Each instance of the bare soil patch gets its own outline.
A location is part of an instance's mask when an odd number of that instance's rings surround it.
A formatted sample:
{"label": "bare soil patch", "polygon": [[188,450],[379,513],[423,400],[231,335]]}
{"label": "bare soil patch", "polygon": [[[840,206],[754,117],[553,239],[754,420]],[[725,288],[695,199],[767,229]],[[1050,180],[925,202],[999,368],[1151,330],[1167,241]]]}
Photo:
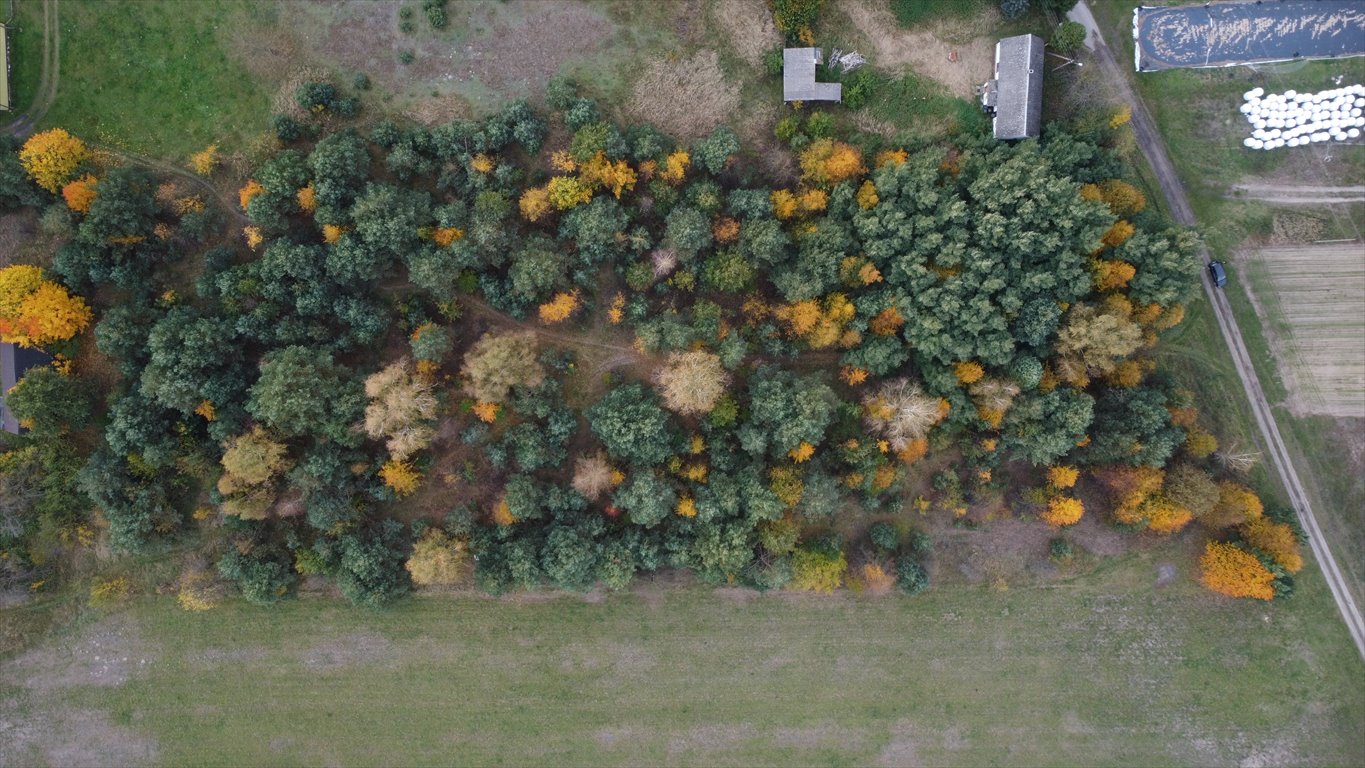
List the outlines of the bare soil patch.
{"label": "bare soil patch", "polygon": [[667,750],[671,758],[690,753],[708,753],[733,749],[757,736],[757,731],[752,725],[745,723],[739,724],[720,724],[697,726],[677,734],[668,740]]}
{"label": "bare soil patch", "polygon": [[30,264],[42,266],[50,263],[52,255],[56,249],[56,241],[43,233],[38,224],[39,215],[37,209],[25,208],[0,214],[0,267],[16,264]]}
{"label": "bare soil patch", "polygon": [[[995,40],[986,34],[992,27],[992,16],[999,16],[995,10],[988,10],[978,17],[961,20],[937,21],[921,29],[907,30],[901,28],[885,3],[876,3],[869,0],[846,0],[837,5],[871,46],[869,60],[878,68],[893,72],[908,69],[943,84],[955,96],[969,99],[973,97],[974,88],[989,79],[993,69]],[[949,56],[955,52],[957,61],[951,61]]]}
{"label": "bare soil patch", "polygon": [[0,765],[13,766],[41,765],[64,766],[137,766],[154,764],[159,751],[154,740],[111,722],[105,713],[93,710],[53,707],[42,701],[33,701],[34,708],[21,708],[16,700],[0,701]]}
{"label": "bare soil patch", "polygon": [[1227,197],[1239,199],[1259,200],[1283,204],[1312,204],[1316,205],[1349,203],[1365,201],[1365,186],[1349,186],[1289,185],[1264,183],[1242,183],[1233,185],[1228,189]]}
{"label": "bare soil patch", "polygon": [[[1265,248],[1247,254],[1252,268],[1265,276],[1274,297],[1257,297],[1251,281],[1242,281],[1244,289],[1263,320],[1282,380],[1289,392],[1288,405],[1296,415],[1313,414],[1360,418],[1365,417],[1365,315],[1360,311],[1365,305],[1365,251],[1358,242]],[[1271,317],[1271,300],[1279,317]]]}
{"label": "bare soil patch", "polygon": [[[773,131],[773,127],[785,111],[779,104],[763,101],[754,104],[746,105],[735,129],[746,152],[746,160],[755,164],[760,168],[764,176],[775,184],[795,185],[799,177],[798,168],[794,155],[787,146],[778,141]],[[856,111],[855,120],[864,113]]]}
{"label": "bare soil patch", "polygon": [[774,26],[772,16],[763,0],[720,0],[711,8],[715,25],[721,29],[738,57],[753,66],[761,66],[763,54],[782,42],[781,35]]}
{"label": "bare soil patch", "polygon": [[679,60],[663,57],[653,62],[635,83],[633,96],[626,109],[633,119],[651,123],[667,133],[683,141],[699,138],[728,120],[741,101],[739,84],[726,77],[720,67],[716,51],[700,50],[689,58]]}
{"label": "bare soil patch", "polygon": [[360,632],[315,645],[303,655],[302,662],[307,666],[327,669],[342,668],[364,664],[373,664],[396,661],[397,652],[394,644],[383,636],[369,632]]}
{"label": "bare soil patch", "polygon": [[607,726],[594,731],[594,740],[599,747],[610,749],[626,743],[633,742],[641,738],[641,730],[628,726]]}
{"label": "bare soil patch", "polygon": [[882,750],[877,764],[883,768],[911,768],[922,764],[919,759],[915,742],[912,738],[913,726],[907,721],[902,720],[896,723],[892,730],[891,739]]}
{"label": "bare soil patch", "polygon": [[154,662],[157,654],[150,642],[141,637],[135,625],[127,617],[115,616],[96,623],[72,640],[34,649],[0,667],[6,677],[18,680],[26,688],[41,693],[77,687],[117,687]]}
{"label": "bare soil patch", "polygon": [[817,725],[797,728],[777,728],[773,734],[774,742],[779,746],[803,749],[821,749],[862,750],[866,740],[866,734],[859,730],[838,726],[832,723],[822,723]]}
{"label": "bare soil patch", "polygon": [[[251,72],[272,80],[308,67],[321,67],[348,78],[351,73],[364,72],[379,89],[402,97],[390,107],[428,125],[467,115],[473,107],[492,108],[510,99],[539,97],[546,82],[568,65],[587,61],[601,53],[605,42],[617,28],[598,8],[567,0],[512,0],[496,3],[463,2],[449,6],[450,27],[440,33],[433,31],[419,13],[414,15],[418,31],[407,35],[399,29],[398,4],[368,0],[318,0],[314,2],[281,3],[272,7],[279,20],[273,25],[251,25],[251,34],[231,37],[229,47]],[[398,57],[404,52],[412,53],[412,62],[404,65]]]}

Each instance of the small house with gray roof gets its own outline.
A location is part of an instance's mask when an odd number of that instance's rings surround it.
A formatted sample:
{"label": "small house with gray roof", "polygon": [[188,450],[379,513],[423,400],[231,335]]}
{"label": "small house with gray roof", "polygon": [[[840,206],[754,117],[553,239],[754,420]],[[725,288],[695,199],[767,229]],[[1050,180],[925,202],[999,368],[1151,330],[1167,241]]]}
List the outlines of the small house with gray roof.
{"label": "small house with gray roof", "polygon": [[41,349],[24,347],[11,343],[0,343],[0,429],[15,434],[21,434],[24,430],[5,402],[5,396],[23,377],[26,372],[33,368],[52,364],[53,358]]}
{"label": "small house with gray roof", "polygon": [[783,94],[785,102],[802,101],[841,101],[841,83],[816,82],[816,65],[821,62],[822,51],[818,48],[786,48],[783,52]]}
{"label": "small house with gray roof", "polygon": [[1002,39],[997,43],[995,51],[994,77],[983,86],[981,95],[983,109],[993,117],[993,135],[998,140],[1015,140],[1039,137],[1041,128],[1042,90],[1044,70],[1044,41],[1036,35],[1027,34]]}

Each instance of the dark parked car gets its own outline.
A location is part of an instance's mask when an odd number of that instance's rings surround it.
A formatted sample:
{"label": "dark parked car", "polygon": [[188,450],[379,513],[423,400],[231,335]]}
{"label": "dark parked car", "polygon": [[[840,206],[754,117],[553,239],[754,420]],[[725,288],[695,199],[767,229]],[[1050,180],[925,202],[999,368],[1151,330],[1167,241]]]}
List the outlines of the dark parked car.
{"label": "dark parked car", "polygon": [[1214,260],[1208,264],[1208,271],[1213,282],[1216,287],[1224,287],[1227,281],[1227,276],[1222,262]]}

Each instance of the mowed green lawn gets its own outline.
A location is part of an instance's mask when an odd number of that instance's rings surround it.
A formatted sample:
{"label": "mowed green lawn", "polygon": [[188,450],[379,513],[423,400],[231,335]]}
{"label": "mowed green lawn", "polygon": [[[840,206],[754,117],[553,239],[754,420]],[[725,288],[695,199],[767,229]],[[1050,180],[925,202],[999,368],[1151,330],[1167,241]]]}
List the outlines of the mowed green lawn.
{"label": "mowed green lawn", "polygon": [[41,127],[63,126],[89,139],[161,158],[183,162],[187,155],[215,141],[228,151],[239,149],[248,138],[268,129],[270,103],[276,84],[259,84],[223,47],[230,35],[249,33],[242,28],[256,5],[246,0],[65,0],[59,5],[61,70],[57,98]]}
{"label": "mowed green lawn", "polygon": [[[1297,598],[1276,605],[1212,597],[1189,579],[1189,541],[1109,562],[1083,579],[1003,592],[953,585],[912,598],[732,594],[677,586],[646,587],[596,603],[573,597],[550,599],[418,598],[379,613],[324,600],[299,600],[268,611],[235,604],[199,616],[180,611],[169,598],[149,598],[1,667],[0,700],[17,694],[21,710],[52,722],[106,722],[106,745],[134,738],[166,765],[403,765],[436,764],[518,765],[910,765],[1178,765],[1261,764],[1357,765],[1365,761],[1363,668],[1317,576],[1305,574]],[[1170,561],[1183,571],[1173,584],[1155,588],[1157,566]],[[127,675],[122,685],[89,656],[102,653]],[[98,759],[99,745],[50,754]],[[57,750],[76,735],[62,733],[43,748]],[[100,678],[105,685],[83,685],[83,674]]]}

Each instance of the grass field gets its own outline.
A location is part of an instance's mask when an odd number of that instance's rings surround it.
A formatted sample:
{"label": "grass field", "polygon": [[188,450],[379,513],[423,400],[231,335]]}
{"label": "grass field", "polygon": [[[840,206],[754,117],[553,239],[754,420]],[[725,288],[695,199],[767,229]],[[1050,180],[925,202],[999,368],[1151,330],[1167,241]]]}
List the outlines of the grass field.
{"label": "grass field", "polygon": [[181,2],[177,0],[141,0],[131,3],[91,0],[67,0],[60,5],[61,67],[58,95],[42,126],[65,126],[95,140],[145,154],[181,161],[189,154],[217,141],[226,151],[238,150],[253,136],[267,129],[272,88],[265,89],[225,51],[223,38],[246,23],[252,5],[244,0],[219,0],[215,2]]}
{"label": "grass field", "polygon": [[1085,579],[1003,592],[954,586],[910,598],[804,597],[651,585],[595,603],[574,597],[548,599],[420,598],[376,614],[318,598],[295,602],[270,611],[232,604],[207,614],[182,613],[169,598],[144,598],[112,616],[96,617],[0,668],[0,711],[15,722],[0,750],[0,762],[95,762],[215,765],[321,764],[792,765],[983,765],[1359,764],[1364,759],[1365,689],[1358,685],[1362,666],[1316,573],[1305,573],[1294,600],[1273,604],[1227,601],[1204,592],[1183,573],[1165,587],[1153,586],[1161,563],[1188,564],[1193,536],[1158,550],[1108,562]]}

